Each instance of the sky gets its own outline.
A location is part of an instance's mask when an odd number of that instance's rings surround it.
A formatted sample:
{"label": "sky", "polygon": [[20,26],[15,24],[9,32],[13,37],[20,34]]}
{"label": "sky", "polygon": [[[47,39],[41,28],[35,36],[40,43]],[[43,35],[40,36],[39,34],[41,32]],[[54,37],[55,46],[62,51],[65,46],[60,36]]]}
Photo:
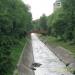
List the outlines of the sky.
{"label": "sky", "polygon": [[56,0],[23,0],[24,3],[29,5],[30,7],[33,19],[34,20],[40,18],[40,16],[42,16],[44,14],[47,16],[51,14],[52,14],[53,10],[53,5]]}

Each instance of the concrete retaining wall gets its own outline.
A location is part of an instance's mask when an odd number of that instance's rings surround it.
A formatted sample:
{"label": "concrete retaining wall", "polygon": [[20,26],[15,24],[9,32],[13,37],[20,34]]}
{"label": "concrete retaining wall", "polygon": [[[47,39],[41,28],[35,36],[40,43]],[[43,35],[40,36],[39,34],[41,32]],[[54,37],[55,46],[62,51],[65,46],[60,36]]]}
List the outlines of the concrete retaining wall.
{"label": "concrete retaining wall", "polygon": [[66,64],[69,64],[68,68],[69,67],[74,70],[75,70],[75,58],[71,55],[72,54],[67,51],[70,51],[60,46],[55,46],[49,45],[48,43],[46,44],[51,51],[63,62]]}
{"label": "concrete retaining wall", "polygon": [[28,43],[27,46],[25,46],[22,53],[18,64],[17,65],[18,70],[19,74],[20,75],[34,75],[34,71],[32,69],[31,71],[31,66],[34,61],[33,54],[32,47],[31,43]]}

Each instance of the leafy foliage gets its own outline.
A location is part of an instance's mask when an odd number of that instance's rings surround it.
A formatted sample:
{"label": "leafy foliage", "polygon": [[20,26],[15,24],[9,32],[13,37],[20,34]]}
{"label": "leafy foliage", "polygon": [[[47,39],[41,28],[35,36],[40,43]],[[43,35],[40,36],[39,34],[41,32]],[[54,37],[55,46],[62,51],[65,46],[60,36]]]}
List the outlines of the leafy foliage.
{"label": "leafy foliage", "polygon": [[41,33],[47,33],[48,29],[47,20],[47,15],[46,17],[44,13],[40,18],[41,19],[34,20],[33,23],[33,30],[37,31]]}
{"label": "leafy foliage", "polygon": [[64,40],[67,41],[71,41],[75,42],[74,39],[75,41],[75,32],[74,34],[75,30],[75,1],[73,0],[67,0],[69,1],[65,0],[61,0],[61,4],[62,4],[61,8],[60,8],[55,11],[54,12],[53,14],[48,17],[48,26],[50,30],[51,28],[51,34],[57,37],[59,37]]}
{"label": "leafy foliage", "polygon": [[40,30],[42,30],[46,31],[47,29],[47,17],[43,14],[40,18],[39,25],[40,23]]}
{"label": "leafy foliage", "polygon": [[29,10],[29,7],[26,5],[20,0],[0,0],[0,75],[8,75],[8,73],[12,73],[13,69],[13,67],[11,55],[13,46],[17,45],[20,43],[17,41],[23,38],[27,35],[26,34],[30,32],[32,28],[32,21],[31,23],[32,19],[32,16]]}

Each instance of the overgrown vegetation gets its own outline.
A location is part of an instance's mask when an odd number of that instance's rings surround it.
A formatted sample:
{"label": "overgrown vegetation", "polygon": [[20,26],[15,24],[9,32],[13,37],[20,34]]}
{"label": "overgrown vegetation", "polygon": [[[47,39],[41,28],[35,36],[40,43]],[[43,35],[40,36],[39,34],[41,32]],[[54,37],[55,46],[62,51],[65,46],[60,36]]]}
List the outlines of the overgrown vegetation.
{"label": "overgrown vegetation", "polygon": [[75,58],[75,44],[71,45],[70,46],[69,42],[62,41],[56,38],[57,37],[49,36],[41,36],[41,39],[45,42],[49,44],[54,47],[59,46],[61,46],[65,48],[65,50],[66,48],[68,52]]}
{"label": "overgrown vegetation", "polygon": [[[34,21],[34,25],[36,25],[36,29],[40,28],[40,27],[44,27],[43,24],[44,26],[44,23],[46,26],[45,27],[45,28],[47,28],[48,31],[47,31],[46,35],[50,35],[48,36],[52,37],[52,38],[49,38],[48,41],[52,39],[52,41],[54,36],[54,38],[58,40],[57,42],[58,44],[61,43],[60,45],[61,45],[66,48],[69,49],[75,56],[75,0],[67,0],[69,1],[65,0],[60,0],[61,2],[61,7],[56,9],[51,15],[47,17],[46,15],[46,20],[47,18],[46,22],[47,20],[46,25],[45,23],[43,21],[41,25],[40,24],[41,19],[40,19]],[[55,39],[54,41],[51,42],[54,42],[55,41],[56,43]],[[42,20],[44,21],[43,18]],[[47,36],[46,38],[48,38]],[[60,42],[58,41],[60,40]]]}
{"label": "overgrown vegetation", "polygon": [[33,31],[40,32],[38,33],[46,34],[48,30],[47,19],[46,15],[44,14],[39,18],[41,19],[34,20],[33,23]]}
{"label": "overgrown vegetation", "polygon": [[51,33],[52,35],[65,41],[72,41],[70,42],[75,43],[74,39],[75,40],[74,36],[75,38],[75,1],[73,0],[67,0],[69,1],[65,0],[60,0],[62,5],[61,8],[57,9],[52,15],[48,17],[48,24],[51,29]]}
{"label": "overgrown vegetation", "polygon": [[20,0],[0,0],[0,75],[12,75],[13,73],[13,71],[15,67],[15,65],[17,61],[21,51],[25,43],[24,38],[26,37],[27,33],[29,33],[31,31],[32,27],[31,20],[32,22],[32,16],[30,12],[29,11],[29,7],[26,5]]}
{"label": "overgrown vegetation", "polygon": [[66,48],[71,51],[74,55],[75,57],[75,1],[73,0],[67,0],[69,1],[65,0],[60,0],[61,2],[61,8],[60,8],[55,11],[54,12],[53,14],[48,17],[48,24],[49,30],[47,30],[51,32],[47,33],[52,36],[52,38],[49,39],[50,41],[52,39],[52,41],[54,36],[54,38],[58,40],[57,43],[62,46]]}
{"label": "overgrown vegetation", "polygon": [[[16,64],[19,56],[24,45],[26,36],[28,33],[32,31],[32,27],[33,27],[33,31],[42,32],[40,33],[48,35],[50,36],[45,38],[48,38],[48,42],[50,42],[54,44],[58,42],[58,46],[59,44],[68,49],[75,55],[75,0],[60,0],[61,2],[61,8],[57,9],[53,14],[47,17],[44,15],[41,16],[40,19],[33,21],[33,26],[32,23],[32,16],[29,10],[29,7],[22,2],[22,0],[0,0],[0,75],[11,75]],[[56,40],[60,40],[61,41],[56,41]]]}

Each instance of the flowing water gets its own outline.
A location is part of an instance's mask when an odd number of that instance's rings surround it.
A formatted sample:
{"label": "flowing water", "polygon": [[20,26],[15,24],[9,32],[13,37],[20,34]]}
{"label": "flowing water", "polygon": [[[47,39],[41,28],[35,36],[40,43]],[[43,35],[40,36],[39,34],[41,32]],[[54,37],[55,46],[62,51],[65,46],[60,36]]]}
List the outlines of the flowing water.
{"label": "flowing water", "polygon": [[32,39],[32,44],[34,57],[34,61],[37,63],[43,64],[39,67],[37,69],[36,67],[35,74],[36,75],[74,75],[70,73],[66,68],[65,64],[59,60],[60,59],[56,57],[58,56],[54,56],[56,55],[52,52],[51,53],[51,49],[50,51],[47,46],[41,41],[39,39],[36,34],[32,33],[31,35]]}

